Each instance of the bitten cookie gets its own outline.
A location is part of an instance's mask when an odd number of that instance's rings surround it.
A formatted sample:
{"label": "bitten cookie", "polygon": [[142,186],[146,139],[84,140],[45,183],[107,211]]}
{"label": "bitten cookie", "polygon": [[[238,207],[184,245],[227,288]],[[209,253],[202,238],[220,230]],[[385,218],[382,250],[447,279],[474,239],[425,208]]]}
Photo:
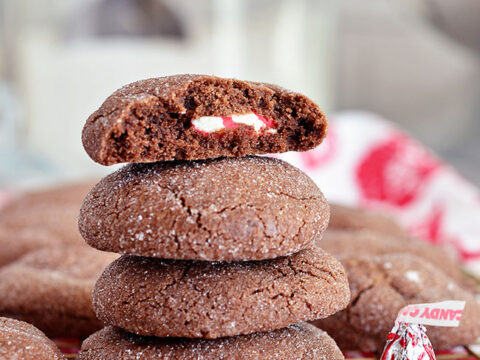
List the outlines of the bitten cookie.
{"label": "bitten cookie", "polygon": [[0,358],[3,360],[61,360],[65,359],[55,344],[40,331],[30,324],[20,321],[12,319],[0,317]]}
{"label": "bitten cookie", "polygon": [[414,238],[398,237],[383,234],[368,230],[342,230],[328,229],[324,234],[321,244],[322,248],[328,252],[336,256],[347,256],[352,257],[358,255],[410,254],[418,256],[428,261],[436,266],[448,275],[456,280],[463,281],[462,274],[460,266],[454,258],[441,247]]}
{"label": "bitten cookie", "polygon": [[85,150],[93,160],[104,165],[126,162],[150,162],[172,160],[195,160],[228,156],[244,156],[250,154],[277,153],[288,151],[305,151],[319,145],[326,135],[327,123],[325,115],[315,103],[303,95],[273,85],[220,78],[213,76],[186,74],[138,81],[123,87],[108,97],[101,107],[88,118],[83,130],[82,139]]}
{"label": "bitten cookie", "polygon": [[105,359],[130,360],[162,359],[189,360],[193,359],[212,360],[288,360],[297,359],[340,360],[344,358],[334,341],[324,332],[308,324],[302,323],[275,331],[211,340],[199,339],[159,338],[138,336],[113,327],[107,327],[94,334],[84,341],[77,360],[101,360]]}
{"label": "bitten cookie", "polygon": [[7,264],[31,251],[45,247],[55,246],[59,244],[83,244],[84,242],[79,233],[77,224],[78,210],[93,183],[89,182],[61,186],[33,193],[26,194],[11,202],[4,208],[0,210],[0,262],[0,266]]}
{"label": "bitten cookie", "polygon": [[363,209],[336,204],[330,204],[331,212],[329,227],[329,229],[356,230],[361,230],[365,229],[374,231],[382,234],[400,237],[410,237],[406,230],[402,227],[391,217],[383,213],[376,212]]}
{"label": "bitten cookie", "polygon": [[33,324],[50,336],[87,336],[102,327],[101,323],[96,319],[91,306],[91,292],[97,278],[105,267],[116,258],[116,254],[99,252],[84,245],[80,246],[70,246],[64,245],[35,251],[0,269],[0,315],[20,319]]}
{"label": "bitten cookie", "polygon": [[250,156],[242,158],[228,158],[191,162],[166,162],[151,164],[130,164],[105,178],[91,190],[80,211],[79,224],[80,231],[88,244],[101,250],[152,257],[189,260],[260,260],[291,254],[306,247],[326,229],[329,216],[329,207],[320,190],[308,176],[296,168],[283,161],[271,158]]}
{"label": "bitten cookie", "polygon": [[173,261],[125,255],[108,266],[95,285],[93,296],[93,305],[96,315],[106,324],[116,326],[140,335],[153,335],[161,337],[215,338],[278,329],[298,322],[326,317],[344,308],[349,302],[349,287],[343,268],[337,260],[319,248],[315,246],[290,256],[267,261],[220,263]]}
{"label": "bitten cookie", "polygon": [[316,321],[315,324],[327,332],[334,338],[341,349],[348,350],[360,349],[364,351],[377,350],[381,352],[386,341],[388,333],[392,328],[399,310],[408,304],[435,302],[447,300],[463,300],[467,302],[459,328],[435,327],[427,326],[427,334],[435,350],[447,349],[459,345],[466,345],[475,341],[480,334],[480,304],[472,293],[462,288],[452,279],[439,269],[422,259],[408,254],[392,254],[383,256],[362,256],[341,258],[348,275],[352,297],[351,303],[347,309],[328,318]]}

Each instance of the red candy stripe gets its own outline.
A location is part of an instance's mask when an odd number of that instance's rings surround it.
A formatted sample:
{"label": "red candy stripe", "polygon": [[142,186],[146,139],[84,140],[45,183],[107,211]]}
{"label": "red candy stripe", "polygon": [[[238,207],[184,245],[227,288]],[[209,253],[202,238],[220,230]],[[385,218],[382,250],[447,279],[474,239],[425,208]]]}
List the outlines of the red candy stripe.
{"label": "red candy stripe", "polygon": [[226,129],[233,129],[238,127],[239,125],[233,121],[232,117],[230,117],[222,116],[223,124]]}

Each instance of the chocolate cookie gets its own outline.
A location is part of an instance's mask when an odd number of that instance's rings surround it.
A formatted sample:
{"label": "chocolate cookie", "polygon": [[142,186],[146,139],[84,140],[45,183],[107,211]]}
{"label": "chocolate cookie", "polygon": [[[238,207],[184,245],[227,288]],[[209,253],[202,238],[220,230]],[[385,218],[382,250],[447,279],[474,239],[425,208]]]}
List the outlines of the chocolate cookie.
{"label": "chocolate cookie", "polygon": [[125,86],[113,93],[87,121],[83,130],[82,139],[85,150],[94,161],[106,165],[127,162],[150,162],[170,160],[195,160],[228,156],[244,156],[250,154],[275,153],[290,151],[305,151],[319,145],[325,136],[327,129],[327,121],[319,106],[303,95],[273,85],[235,80],[203,75],[178,75],[140,81]]}
{"label": "chocolate cookie", "polygon": [[94,334],[84,341],[77,360],[95,360],[112,359],[121,360],[162,359],[189,360],[193,359],[212,360],[275,360],[307,359],[330,360],[340,360],[344,358],[334,341],[324,332],[308,324],[302,323],[275,331],[211,340],[200,339],[162,338],[144,337],[128,333],[120,329],[109,327],[105,328]]}
{"label": "chocolate cookie", "polygon": [[3,360],[61,360],[65,359],[55,344],[40,331],[30,324],[20,321],[12,319],[0,317],[0,358]]}
{"label": "chocolate cookie", "polygon": [[324,234],[321,244],[322,248],[328,252],[336,256],[376,255],[395,254],[410,254],[418,256],[433,264],[443,271],[448,275],[456,280],[463,281],[463,279],[460,265],[445,249],[427,242],[412,238],[390,236],[368,230],[342,230],[328,229]]}
{"label": "chocolate cookie", "polygon": [[331,213],[329,227],[331,229],[354,230],[359,230],[366,229],[387,235],[399,237],[410,237],[406,230],[402,227],[391,217],[383,213],[371,211],[363,209],[330,203]]}
{"label": "chocolate cookie", "polygon": [[171,259],[210,260],[260,260],[291,254],[308,246],[328,225],[329,208],[321,192],[311,179],[298,169],[281,160],[271,158],[250,156],[242,158],[227,158],[190,162],[166,162],[151,164],[130,164],[105,178],[91,190],[80,212],[79,223],[80,231],[88,244],[100,250]]}
{"label": "chocolate cookie", "polygon": [[101,324],[94,315],[91,304],[91,292],[97,278],[103,269],[118,255],[100,252],[84,246],[59,246],[37,250],[0,269],[0,315],[20,319],[33,324],[50,336],[86,336],[101,328]]}
{"label": "chocolate cookie", "polygon": [[343,268],[337,260],[319,248],[315,246],[288,257],[252,262],[218,263],[164,260],[125,255],[108,266],[96,284],[93,293],[93,305],[96,315],[106,324],[116,326],[140,335],[153,335],[161,337],[215,338],[278,329],[298,322],[326,317],[344,308],[349,302],[348,284]]}
{"label": "chocolate cookie", "polygon": [[53,232],[47,228],[40,228],[25,226],[27,227],[17,229],[8,227],[4,228],[0,228],[0,245],[1,249],[0,256],[0,267],[13,262],[24,255],[33,251],[43,248],[49,248],[64,244],[78,245],[82,245],[84,242],[77,229],[71,229],[71,233],[62,235]]}
{"label": "chocolate cookie", "polygon": [[82,202],[89,190],[94,184],[90,182],[61,186],[24,195],[14,201],[10,202],[6,207],[0,210],[0,258],[0,266],[11,262],[29,252],[40,248],[54,246],[60,244],[80,244],[84,243],[79,233],[77,224],[78,210],[81,206]]}
{"label": "chocolate cookie", "polygon": [[336,340],[340,348],[346,350],[360,349],[364,351],[377,350],[381,352],[386,341],[388,333],[392,328],[399,310],[408,304],[435,302],[446,300],[465,300],[467,303],[459,328],[435,327],[427,327],[427,334],[435,350],[447,349],[459,345],[464,345],[474,342],[480,334],[480,304],[472,293],[462,288],[442,271],[423,259],[407,254],[391,254],[382,256],[355,256],[341,258],[348,275],[352,297],[351,302],[347,309],[328,318],[316,321],[316,325],[325,330]]}

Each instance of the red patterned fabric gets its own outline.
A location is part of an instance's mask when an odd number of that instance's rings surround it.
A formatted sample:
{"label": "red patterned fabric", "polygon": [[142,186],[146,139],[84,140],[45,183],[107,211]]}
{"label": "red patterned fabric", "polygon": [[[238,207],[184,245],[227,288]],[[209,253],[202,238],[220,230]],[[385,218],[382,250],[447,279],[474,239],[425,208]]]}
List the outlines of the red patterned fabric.
{"label": "red patterned fabric", "polygon": [[477,188],[464,179],[451,167],[446,164],[428,149],[388,121],[370,114],[360,113],[345,113],[330,118],[329,133],[325,142],[317,148],[305,153],[286,153],[277,156],[306,171],[320,187],[329,201],[338,202],[392,213],[413,234],[425,240],[438,244],[447,245],[456,251],[460,258],[474,269],[476,265],[480,268],[480,194]]}

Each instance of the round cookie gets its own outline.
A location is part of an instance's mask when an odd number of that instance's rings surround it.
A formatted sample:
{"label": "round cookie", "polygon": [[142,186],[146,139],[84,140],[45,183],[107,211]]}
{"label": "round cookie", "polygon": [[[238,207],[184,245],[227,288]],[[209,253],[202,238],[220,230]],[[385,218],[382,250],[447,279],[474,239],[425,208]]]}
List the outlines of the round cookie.
{"label": "round cookie", "polygon": [[151,164],[130,164],[103,179],[91,190],[80,211],[79,224],[80,231],[88,244],[98,249],[121,253],[169,259],[220,261],[258,260],[273,258],[294,253],[308,246],[328,226],[329,208],[320,190],[308,176],[296,168],[283,161],[272,158],[251,156],[243,158],[228,158],[191,162],[166,162]]}
{"label": "round cookie", "polygon": [[40,248],[54,246],[60,244],[83,244],[84,240],[80,236],[77,223],[78,212],[84,198],[94,183],[88,182],[66,185],[32,193],[26,194],[11,202],[4,208],[0,210],[0,255],[0,266],[7,264],[29,252]]}
{"label": "round cookie", "polygon": [[0,315],[19,319],[31,323],[50,336],[87,336],[103,326],[96,318],[91,307],[91,293],[96,280],[106,266],[118,255],[96,251],[84,245],[78,246],[72,246],[62,245],[38,250],[30,253],[10,264],[0,269]]}
{"label": "round cookie", "polygon": [[30,324],[20,321],[12,319],[0,317],[0,358],[3,360],[61,360],[65,359],[57,346],[40,331]]}
{"label": "round cookie", "polygon": [[121,360],[162,359],[189,360],[193,359],[214,360],[280,360],[303,359],[330,360],[342,360],[344,357],[332,339],[324,332],[308,324],[300,323],[289,327],[273,331],[212,340],[198,339],[163,338],[143,337],[128,333],[120,329],[109,327],[103,329],[86,339],[78,356],[78,360],[93,360],[114,359]]}
{"label": "round cookie", "polygon": [[329,229],[356,230],[368,229],[383,234],[398,237],[410,237],[406,230],[401,226],[391,217],[383,213],[338,204],[330,203],[331,214],[330,218]]}
{"label": "round cookie", "polygon": [[315,147],[321,143],[327,132],[327,119],[317,104],[303,95],[289,91],[274,85],[219,78],[214,76],[185,74],[138,81],[123,87],[108,97],[98,110],[89,117],[83,129],[82,138],[84,148],[93,160],[104,165],[126,162],[151,162],[171,160],[195,160],[231,156],[240,156],[291,151],[305,151]]}
{"label": "round cookie", "polygon": [[161,337],[215,338],[278,329],[298,322],[326,317],[344,308],[349,302],[348,282],[341,264],[335,258],[315,246],[288,257],[252,262],[217,263],[164,260],[125,255],[108,266],[95,285],[93,296],[94,311],[105,324],[116,326],[140,335],[153,335]]}
{"label": "round cookie", "polygon": [[321,244],[322,248],[333,255],[339,256],[373,255],[396,254],[406,253],[418,256],[433,264],[450,276],[456,280],[464,282],[460,265],[445,249],[430,243],[413,238],[401,237],[396,237],[379,233],[369,230],[344,230],[328,229],[324,234]]}
{"label": "round cookie", "polygon": [[326,319],[318,320],[313,323],[326,331],[334,338],[341,349],[369,351],[374,350],[382,351],[389,332],[392,328],[399,310],[408,304],[436,302],[447,300],[463,300],[467,302],[459,328],[437,327],[427,326],[427,334],[435,350],[447,349],[455,346],[473,343],[480,335],[480,304],[472,293],[459,286],[455,281],[433,265],[418,257],[408,254],[390,254],[381,256],[353,256],[340,258],[345,267],[349,279],[352,298],[349,306],[344,310]]}

